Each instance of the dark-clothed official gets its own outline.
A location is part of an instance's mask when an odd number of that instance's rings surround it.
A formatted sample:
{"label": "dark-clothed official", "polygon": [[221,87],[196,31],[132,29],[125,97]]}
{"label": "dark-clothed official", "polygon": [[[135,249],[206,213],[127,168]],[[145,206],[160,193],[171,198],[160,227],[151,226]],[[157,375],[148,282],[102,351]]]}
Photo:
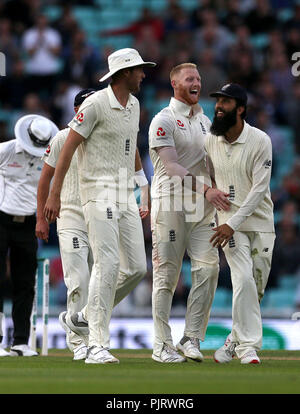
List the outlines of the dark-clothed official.
{"label": "dark-clothed official", "polygon": [[6,276],[8,256],[12,289],[12,317],[14,328],[13,343],[9,353],[0,347],[0,356],[33,356],[38,354],[28,346],[30,330],[30,318],[32,309],[34,294],[35,274],[37,266],[37,240],[35,235],[37,192],[37,188],[43,164],[41,158],[52,137],[59,131],[53,122],[42,116],[33,114],[24,116],[18,120],[15,126],[15,139],[0,144],[0,342],[2,341],[3,297],[3,283]]}

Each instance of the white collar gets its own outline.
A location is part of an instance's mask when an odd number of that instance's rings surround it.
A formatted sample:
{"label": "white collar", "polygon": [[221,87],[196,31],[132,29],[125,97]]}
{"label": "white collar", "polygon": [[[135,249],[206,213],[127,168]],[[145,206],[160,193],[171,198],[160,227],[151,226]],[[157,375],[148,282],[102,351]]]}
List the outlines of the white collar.
{"label": "white collar", "polygon": [[[120,103],[116,97],[111,86],[112,85],[108,85],[107,90],[109,101],[111,108],[115,109],[119,109],[121,110],[125,109]],[[126,109],[128,109],[132,106],[133,106],[135,102],[134,98],[132,94],[129,94],[129,97],[127,102]]]}
{"label": "white collar", "polygon": [[203,111],[202,107],[198,103],[192,106],[188,105],[181,101],[173,97],[172,97],[169,104],[170,108],[174,110],[184,116],[188,118],[191,118],[190,111],[191,113],[191,109],[193,109],[193,116],[194,116],[198,113],[203,113]]}
{"label": "white collar", "polygon": [[224,142],[228,144],[234,145],[235,144],[244,144],[246,141],[248,133],[249,128],[249,124],[247,124],[244,120],[244,124],[243,129],[241,133],[237,139],[233,142],[232,143],[228,142],[224,136],[218,136],[218,141],[220,142]]}

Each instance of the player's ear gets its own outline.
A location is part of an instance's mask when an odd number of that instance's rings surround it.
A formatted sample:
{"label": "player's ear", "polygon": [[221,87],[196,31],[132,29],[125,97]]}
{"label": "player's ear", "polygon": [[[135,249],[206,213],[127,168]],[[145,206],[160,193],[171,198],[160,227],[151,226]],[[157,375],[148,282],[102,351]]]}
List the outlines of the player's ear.
{"label": "player's ear", "polygon": [[243,106],[238,106],[237,109],[237,113],[240,117],[242,115],[245,110],[245,107]]}
{"label": "player's ear", "polygon": [[177,80],[173,79],[171,81],[171,85],[174,89],[176,86],[176,81]]}

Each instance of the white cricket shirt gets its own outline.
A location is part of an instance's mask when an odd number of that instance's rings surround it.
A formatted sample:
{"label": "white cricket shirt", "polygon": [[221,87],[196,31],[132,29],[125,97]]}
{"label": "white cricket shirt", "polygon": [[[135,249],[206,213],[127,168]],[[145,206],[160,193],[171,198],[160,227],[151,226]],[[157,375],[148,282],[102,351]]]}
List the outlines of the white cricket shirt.
{"label": "white cricket shirt", "polygon": [[262,131],[244,122],[244,128],[238,139],[231,144],[222,136],[208,135],[205,144],[206,150],[212,161],[217,188],[230,194],[231,207],[229,211],[224,211],[218,212],[219,225],[226,223],[235,230],[244,231],[274,232],[273,204],[271,198],[269,185],[271,176],[272,154],[272,148],[271,141],[268,135]]}
{"label": "white cricket shirt", "polygon": [[[57,230],[70,229],[78,229],[87,232],[87,229],[83,214],[79,192],[79,185],[77,159],[77,150],[72,158],[70,166],[64,180],[61,192],[60,200],[61,200],[60,218],[57,218]],[[68,135],[70,128],[65,128],[57,133],[51,142],[42,158],[45,162],[47,164],[53,168],[55,168],[62,148]]]}
{"label": "white cricket shirt", "polygon": [[[203,111],[199,104],[193,106],[193,115],[190,116],[191,108],[192,107],[174,98],[171,98],[169,106],[165,108],[156,115],[151,122],[149,130],[149,141],[150,155],[154,169],[154,175],[151,188],[151,194],[154,199],[166,196],[170,196],[170,178],[166,173],[165,167],[155,149],[159,147],[170,146],[175,147],[178,157],[178,163],[185,168],[192,174],[197,177],[202,177],[201,181],[210,186],[211,182],[206,166],[206,154],[204,146],[205,137],[209,130],[211,123],[208,117],[203,114]],[[205,215],[215,212],[213,206],[204,199]]]}
{"label": "white cricket shirt", "polygon": [[15,139],[0,144],[0,210],[8,214],[13,215],[26,216],[35,214],[37,206],[37,189],[43,165],[43,161],[39,158],[31,155],[22,149]]}
{"label": "white cricket shirt", "polygon": [[70,127],[86,139],[78,148],[78,162],[81,200],[83,205],[89,201],[116,198],[116,190],[120,196],[121,192],[127,193],[128,190],[134,188],[135,160],[136,144],[139,127],[140,108],[137,98],[130,94],[125,108],[118,102],[110,85],[108,87],[97,92],[85,99],[77,114],[69,124]]}

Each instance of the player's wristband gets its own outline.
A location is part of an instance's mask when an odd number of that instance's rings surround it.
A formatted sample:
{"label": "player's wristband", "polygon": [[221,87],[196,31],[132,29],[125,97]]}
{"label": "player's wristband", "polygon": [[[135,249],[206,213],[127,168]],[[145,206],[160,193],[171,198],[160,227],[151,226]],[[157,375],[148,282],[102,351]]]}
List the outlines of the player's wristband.
{"label": "player's wristband", "polygon": [[148,185],[148,181],[144,173],[144,170],[142,169],[138,171],[135,171],[135,180],[138,186],[141,187],[147,185]]}
{"label": "player's wristband", "polygon": [[211,189],[211,187],[207,187],[205,191],[204,192],[204,198],[206,198],[206,194],[209,189]]}

